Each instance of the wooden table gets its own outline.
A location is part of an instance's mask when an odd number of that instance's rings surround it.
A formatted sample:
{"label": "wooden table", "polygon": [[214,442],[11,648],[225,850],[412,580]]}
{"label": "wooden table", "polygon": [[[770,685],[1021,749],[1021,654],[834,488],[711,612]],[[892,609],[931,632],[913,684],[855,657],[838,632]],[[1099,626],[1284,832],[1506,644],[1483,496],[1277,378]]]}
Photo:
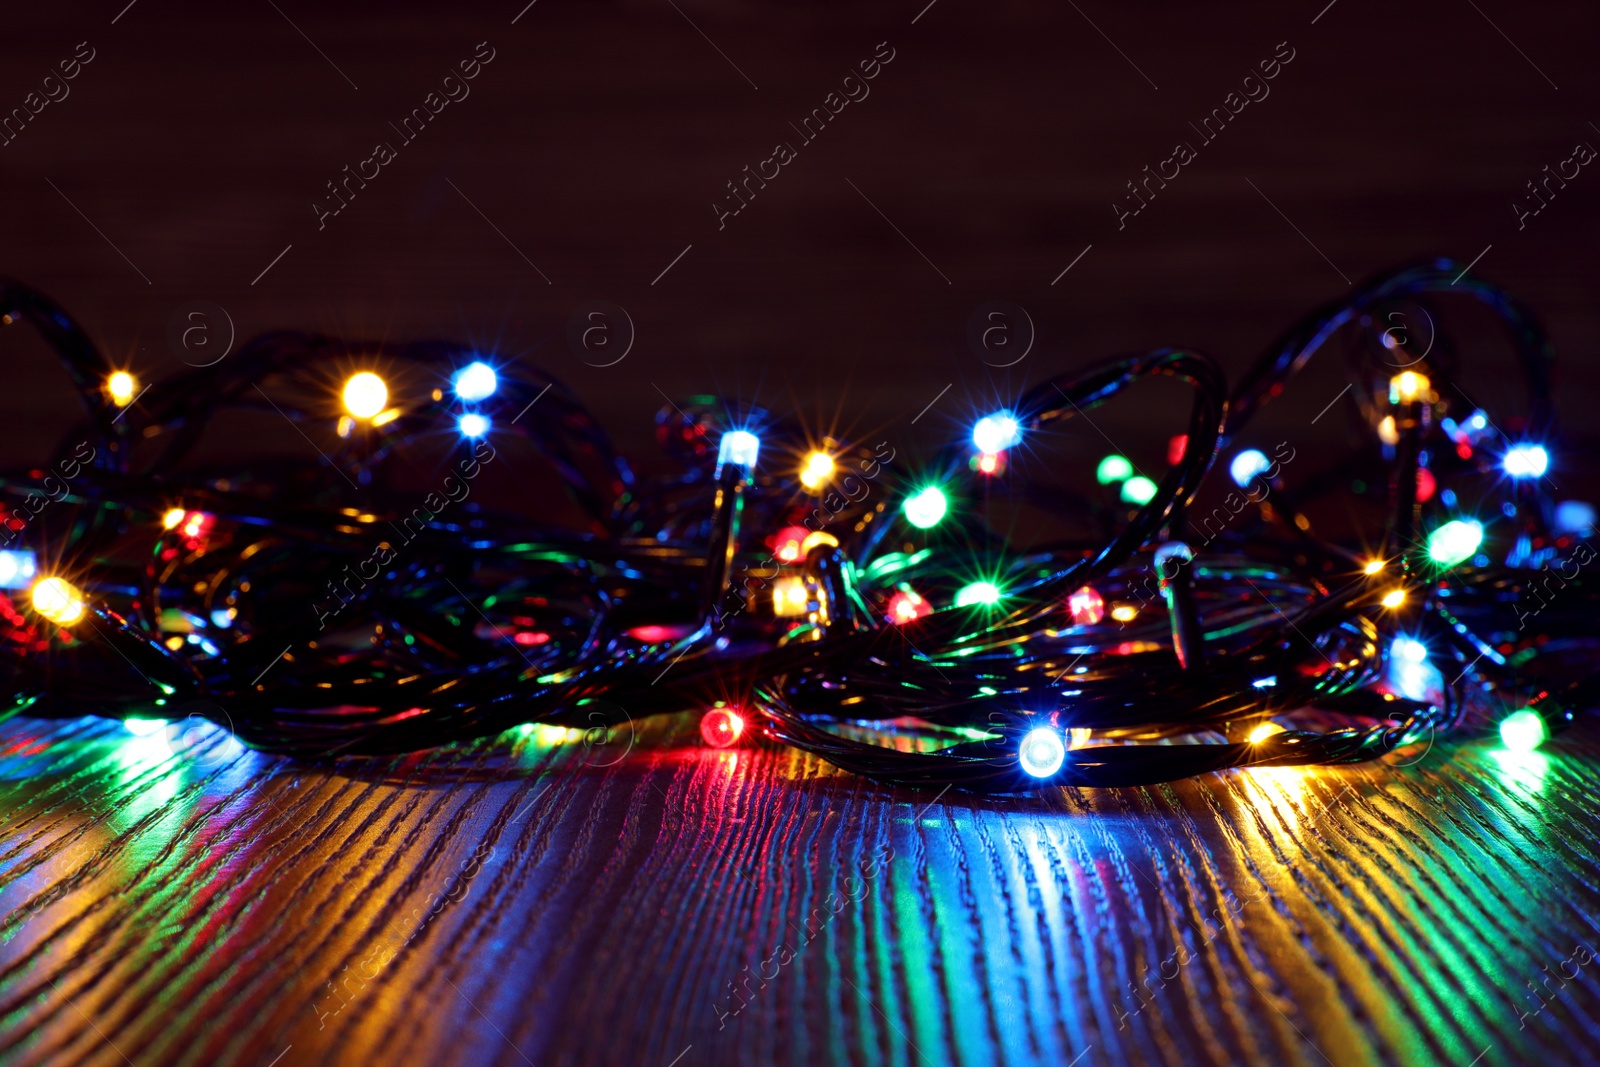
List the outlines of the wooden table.
{"label": "wooden table", "polygon": [[465,750],[322,771],[202,741],[192,748],[101,721],[14,721],[3,728],[0,965],[0,1062],[19,1064],[725,1064],[1161,1063],[1436,1064],[1592,1063],[1600,1053],[1600,969],[1583,961],[1600,939],[1595,731],[1579,727],[1536,754],[1512,755],[1487,742],[1413,752],[1396,766],[1227,773],[1160,788],[1064,792],[1028,800],[891,790],[775,748],[707,750],[686,723],[649,723],[600,745],[542,727]]}

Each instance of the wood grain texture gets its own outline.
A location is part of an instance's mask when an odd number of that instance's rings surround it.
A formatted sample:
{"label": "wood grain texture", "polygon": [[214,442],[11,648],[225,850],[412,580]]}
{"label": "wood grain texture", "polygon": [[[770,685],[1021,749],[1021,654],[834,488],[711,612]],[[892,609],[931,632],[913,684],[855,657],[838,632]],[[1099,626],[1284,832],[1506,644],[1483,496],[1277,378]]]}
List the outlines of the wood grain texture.
{"label": "wood grain texture", "polygon": [[1411,766],[1233,773],[1146,790],[1067,791],[1042,799],[1002,800],[891,791],[784,750],[704,750],[689,729],[654,724],[604,747],[533,731],[470,749],[328,772],[242,752],[222,765],[110,723],[17,721],[3,728],[0,792],[6,815],[0,858],[0,1061],[16,1065],[407,1063],[849,1064],[1434,1064],[1593,1063],[1600,1055],[1600,970],[1573,949],[1600,945],[1600,850],[1593,814],[1600,786],[1593,729],[1565,734],[1544,752],[1513,758],[1485,743],[1436,747]]}

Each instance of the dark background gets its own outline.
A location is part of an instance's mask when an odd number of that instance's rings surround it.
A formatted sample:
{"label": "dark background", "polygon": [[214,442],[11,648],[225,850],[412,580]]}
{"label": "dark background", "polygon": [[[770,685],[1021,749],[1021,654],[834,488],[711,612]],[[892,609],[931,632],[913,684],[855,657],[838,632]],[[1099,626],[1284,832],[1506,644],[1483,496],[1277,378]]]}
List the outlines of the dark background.
{"label": "dark background", "polygon": [[[270,328],[297,328],[384,339],[439,336],[470,339],[569,381],[630,453],[652,453],[651,418],[667,394],[717,392],[832,428],[926,444],[965,431],[971,416],[1041,376],[1154,344],[1192,344],[1216,356],[1234,377],[1288,323],[1373,273],[1421,256],[1479,257],[1477,272],[1522,294],[1544,318],[1558,347],[1568,451],[1592,450],[1597,339],[1595,243],[1600,177],[1586,169],[1519,233],[1511,205],[1530,180],[1600,135],[1593,126],[1595,18],[1579,5],[1450,2],[1297,4],[911,4],[561,3],[476,5],[240,3],[31,4],[9,13],[0,107],[12,108],[84,40],[97,56],[0,156],[0,270],[51,293],[145,381],[185,370],[166,340],[169,321],[190,300],[225,307],[240,341]],[[78,411],[65,379],[21,330],[0,334],[10,388],[0,391],[1,459],[43,459]],[[1340,367],[1326,360],[1267,411],[1261,432],[1313,443],[1348,432],[1344,417],[1309,422],[1344,385]],[[1038,329],[1033,352],[1011,369],[988,368],[966,343],[968,317],[996,298],[1025,307]],[[586,366],[567,344],[567,322],[580,304],[603,298],[626,308],[638,337],[625,361],[605,369]],[[1158,459],[1179,424],[1181,392],[1113,405],[1100,425],[1125,448]],[[896,56],[815,142],[801,147],[791,128],[884,40]],[[391,128],[484,40],[496,57],[412,144],[402,146]],[[1295,58],[1211,145],[1190,129],[1282,42]],[[1120,232],[1111,204],[1182,138],[1200,155]],[[384,139],[399,156],[320,232],[311,203]],[[783,139],[800,155],[721,231],[711,204]],[[243,448],[306,449],[289,425],[262,419],[221,425],[204,458],[230,460]],[[1501,420],[1520,406],[1502,351],[1485,339],[1467,383]],[[956,385],[914,428],[909,421],[950,382]],[[1083,427],[1085,462],[1105,444]],[[1467,320],[1462,345],[1473,351],[1481,321]]]}

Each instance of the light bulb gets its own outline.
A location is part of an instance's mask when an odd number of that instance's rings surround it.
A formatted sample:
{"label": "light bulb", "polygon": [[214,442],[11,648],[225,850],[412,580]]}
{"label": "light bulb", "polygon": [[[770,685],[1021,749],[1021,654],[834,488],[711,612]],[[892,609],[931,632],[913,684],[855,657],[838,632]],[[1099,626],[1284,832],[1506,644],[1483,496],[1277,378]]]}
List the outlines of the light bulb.
{"label": "light bulb", "polygon": [[81,592],[70,583],[58,577],[47,577],[36,583],[33,588],[31,598],[34,609],[48,620],[62,626],[70,625],[80,620],[86,613],[86,606]]}
{"label": "light bulb", "polygon": [[1548,729],[1542,716],[1532,709],[1524,708],[1510,714],[1500,723],[1499,732],[1503,745],[1512,751],[1527,752],[1538,748],[1548,736]]}
{"label": "light bulb", "polygon": [[1082,626],[1095,625],[1102,621],[1105,615],[1105,603],[1100,593],[1091,586],[1084,586],[1072,593],[1068,599],[1068,607],[1074,624]]}
{"label": "light bulb", "polygon": [[127,371],[117,371],[109,375],[106,384],[107,391],[113,401],[119,406],[127,406],[134,398],[138,389],[137,379]]}
{"label": "light bulb", "polygon": [[1483,540],[1483,525],[1475,520],[1451,520],[1434,530],[1427,538],[1427,550],[1430,560],[1442,566],[1454,566],[1472,557],[1477,551]]}
{"label": "light bulb", "polygon": [[731,430],[723,433],[720,440],[716,468],[716,476],[720,477],[724,465],[730,462],[745,469],[747,473],[755,466],[759,455],[760,440],[757,435],[746,430]]}
{"label": "light bulb", "polygon": [[1528,443],[1521,443],[1511,447],[1502,459],[1502,467],[1505,473],[1514,479],[1520,479],[1532,477],[1542,477],[1548,468],[1549,459],[1547,451],[1540,445]]}
{"label": "light bulb", "polygon": [[1268,721],[1259,724],[1252,729],[1247,736],[1248,743],[1257,744],[1276,734],[1285,732],[1285,728],[1274,722]]}
{"label": "light bulb", "polygon": [[888,603],[888,618],[891,623],[901,625],[913,622],[932,613],[932,606],[924,599],[913,591],[903,590],[896,593]]}
{"label": "light bulb", "polygon": [[1130,504],[1141,505],[1147,504],[1156,495],[1158,488],[1155,482],[1145,476],[1134,476],[1123,482],[1120,494],[1123,501]]}
{"label": "light bulb", "polygon": [[807,454],[799,478],[803,487],[812,492],[817,492],[824,488],[835,472],[836,466],[834,459],[825,452],[813,450]]}
{"label": "light bulb", "polygon": [[956,594],[954,605],[958,607],[975,606],[992,606],[997,604],[1003,595],[1000,590],[993,582],[983,581],[975,581],[961,588]]}
{"label": "light bulb", "polygon": [[1118,454],[1114,454],[1104,457],[1100,462],[1096,471],[1096,479],[1102,486],[1122,481],[1132,476],[1134,472],[1133,466],[1129,460]]}
{"label": "light bulb", "polygon": [[1230,463],[1229,471],[1232,478],[1238,486],[1243,487],[1250,485],[1258,475],[1265,473],[1272,466],[1267,456],[1258,449],[1248,449],[1237,454]]}
{"label": "light bulb", "polygon": [[938,524],[946,515],[948,508],[948,501],[943,491],[938,486],[929,486],[908,498],[903,505],[903,512],[908,522],[913,526],[920,529],[928,529]]}
{"label": "light bulb", "polygon": [[1135,605],[1123,603],[1115,605],[1110,613],[1113,620],[1124,623],[1133,621],[1138,616],[1138,609]]}
{"label": "light bulb", "polygon": [[1013,447],[1021,441],[1021,428],[1015,416],[1008,412],[1002,411],[979,419],[975,425],[972,434],[973,443],[980,453],[993,454]]}
{"label": "light bulb", "polygon": [[1411,402],[1426,396],[1431,384],[1428,376],[1407,369],[1390,379],[1390,403]]}
{"label": "light bulb", "polygon": [[1066,746],[1059,732],[1049,727],[1039,726],[1025,734],[1019,746],[1019,764],[1026,773],[1037,778],[1046,778],[1056,773],[1065,762]]}
{"label": "light bulb", "polygon": [[782,578],[773,585],[773,599],[774,615],[781,617],[805,615],[809,611],[810,594],[803,579],[798,577]]}
{"label": "light bulb", "polygon": [[0,550],[0,589],[22,589],[31,584],[35,576],[37,566],[35,553],[30,550],[7,550]]}
{"label": "light bulb", "polygon": [[383,379],[371,372],[360,372],[350,377],[345,384],[342,395],[343,404],[348,413],[357,418],[371,418],[383,411],[388,398],[388,389]]}
{"label": "light bulb", "polygon": [[1401,607],[1407,601],[1407,594],[1405,589],[1397,587],[1389,591],[1382,597],[1380,602],[1384,608],[1395,609]]}
{"label": "light bulb", "polygon": [[700,725],[701,736],[709,746],[717,748],[727,748],[737,743],[744,729],[744,719],[733,710],[726,708],[712,708],[703,715]]}
{"label": "light bulb", "polygon": [[166,511],[163,515],[162,520],[162,524],[165,529],[171,529],[177,527],[184,520],[186,513],[185,509],[181,508],[173,508]]}
{"label": "light bulb", "polygon": [[1385,568],[1386,562],[1380,559],[1371,559],[1364,564],[1362,570],[1363,574],[1371,576],[1381,573]]}
{"label": "light bulb", "polygon": [[485,416],[475,412],[461,415],[458,421],[458,428],[463,435],[469,438],[479,438],[485,435],[490,429],[490,420]]}
{"label": "light bulb", "polygon": [[497,390],[498,380],[495,370],[485,362],[475,360],[458,370],[452,380],[454,392],[459,399],[466,401],[478,401],[491,396]]}

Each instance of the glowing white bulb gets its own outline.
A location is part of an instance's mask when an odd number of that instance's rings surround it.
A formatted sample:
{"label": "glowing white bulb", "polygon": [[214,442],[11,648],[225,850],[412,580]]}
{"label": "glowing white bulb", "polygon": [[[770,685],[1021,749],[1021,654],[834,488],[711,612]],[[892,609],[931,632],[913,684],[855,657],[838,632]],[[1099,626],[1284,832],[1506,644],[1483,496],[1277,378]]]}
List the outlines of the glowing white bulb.
{"label": "glowing white bulb", "polygon": [[114,402],[119,406],[127,406],[135,397],[138,386],[137,380],[129,373],[125,371],[115,371],[107,378],[107,390]]}
{"label": "glowing white bulb", "polygon": [[476,413],[462,414],[458,421],[458,428],[463,435],[469,438],[478,438],[484,436],[490,428],[490,421],[486,416]]}
{"label": "glowing white bulb", "polygon": [[81,592],[73,585],[58,577],[48,577],[34,585],[31,597],[34,609],[47,619],[59,625],[66,626],[76,622],[84,616],[86,608]]}
{"label": "glowing white bulb", "polygon": [[1021,441],[1021,428],[1016,418],[1008,412],[1000,412],[993,415],[983,417],[975,424],[972,435],[973,442],[979,451],[986,454],[994,454],[1013,447]]}
{"label": "glowing white bulb", "polygon": [[720,476],[723,466],[730,462],[744,468],[748,471],[756,465],[761,441],[757,435],[745,430],[731,430],[724,433],[720,439],[716,473]]}
{"label": "glowing white bulb", "polygon": [[1502,461],[1502,467],[1506,474],[1515,479],[1534,477],[1542,477],[1548,468],[1549,457],[1547,452],[1543,447],[1536,444],[1521,443],[1513,446],[1507,451]]}
{"label": "glowing white bulb", "polygon": [[384,381],[376,374],[369,372],[360,372],[349,378],[345,385],[342,396],[344,405],[349,414],[358,418],[371,418],[383,411],[388,399],[388,390]]}
{"label": "glowing white bulb", "polygon": [[1066,748],[1060,733],[1049,727],[1041,726],[1030,730],[1023,738],[1019,746],[1019,762],[1023,770],[1030,775],[1039,778],[1050,777],[1061,768],[1065,760]]}
{"label": "glowing white bulb", "polygon": [[36,572],[36,556],[31,550],[0,550],[0,589],[25,589],[32,581]]}
{"label": "glowing white bulb", "polygon": [[460,399],[466,401],[478,401],[491,396],[496,391],[498,382],[497,375],[492,367],[481,361],[475,361],[458,370],[452,381],[455,394]]}

